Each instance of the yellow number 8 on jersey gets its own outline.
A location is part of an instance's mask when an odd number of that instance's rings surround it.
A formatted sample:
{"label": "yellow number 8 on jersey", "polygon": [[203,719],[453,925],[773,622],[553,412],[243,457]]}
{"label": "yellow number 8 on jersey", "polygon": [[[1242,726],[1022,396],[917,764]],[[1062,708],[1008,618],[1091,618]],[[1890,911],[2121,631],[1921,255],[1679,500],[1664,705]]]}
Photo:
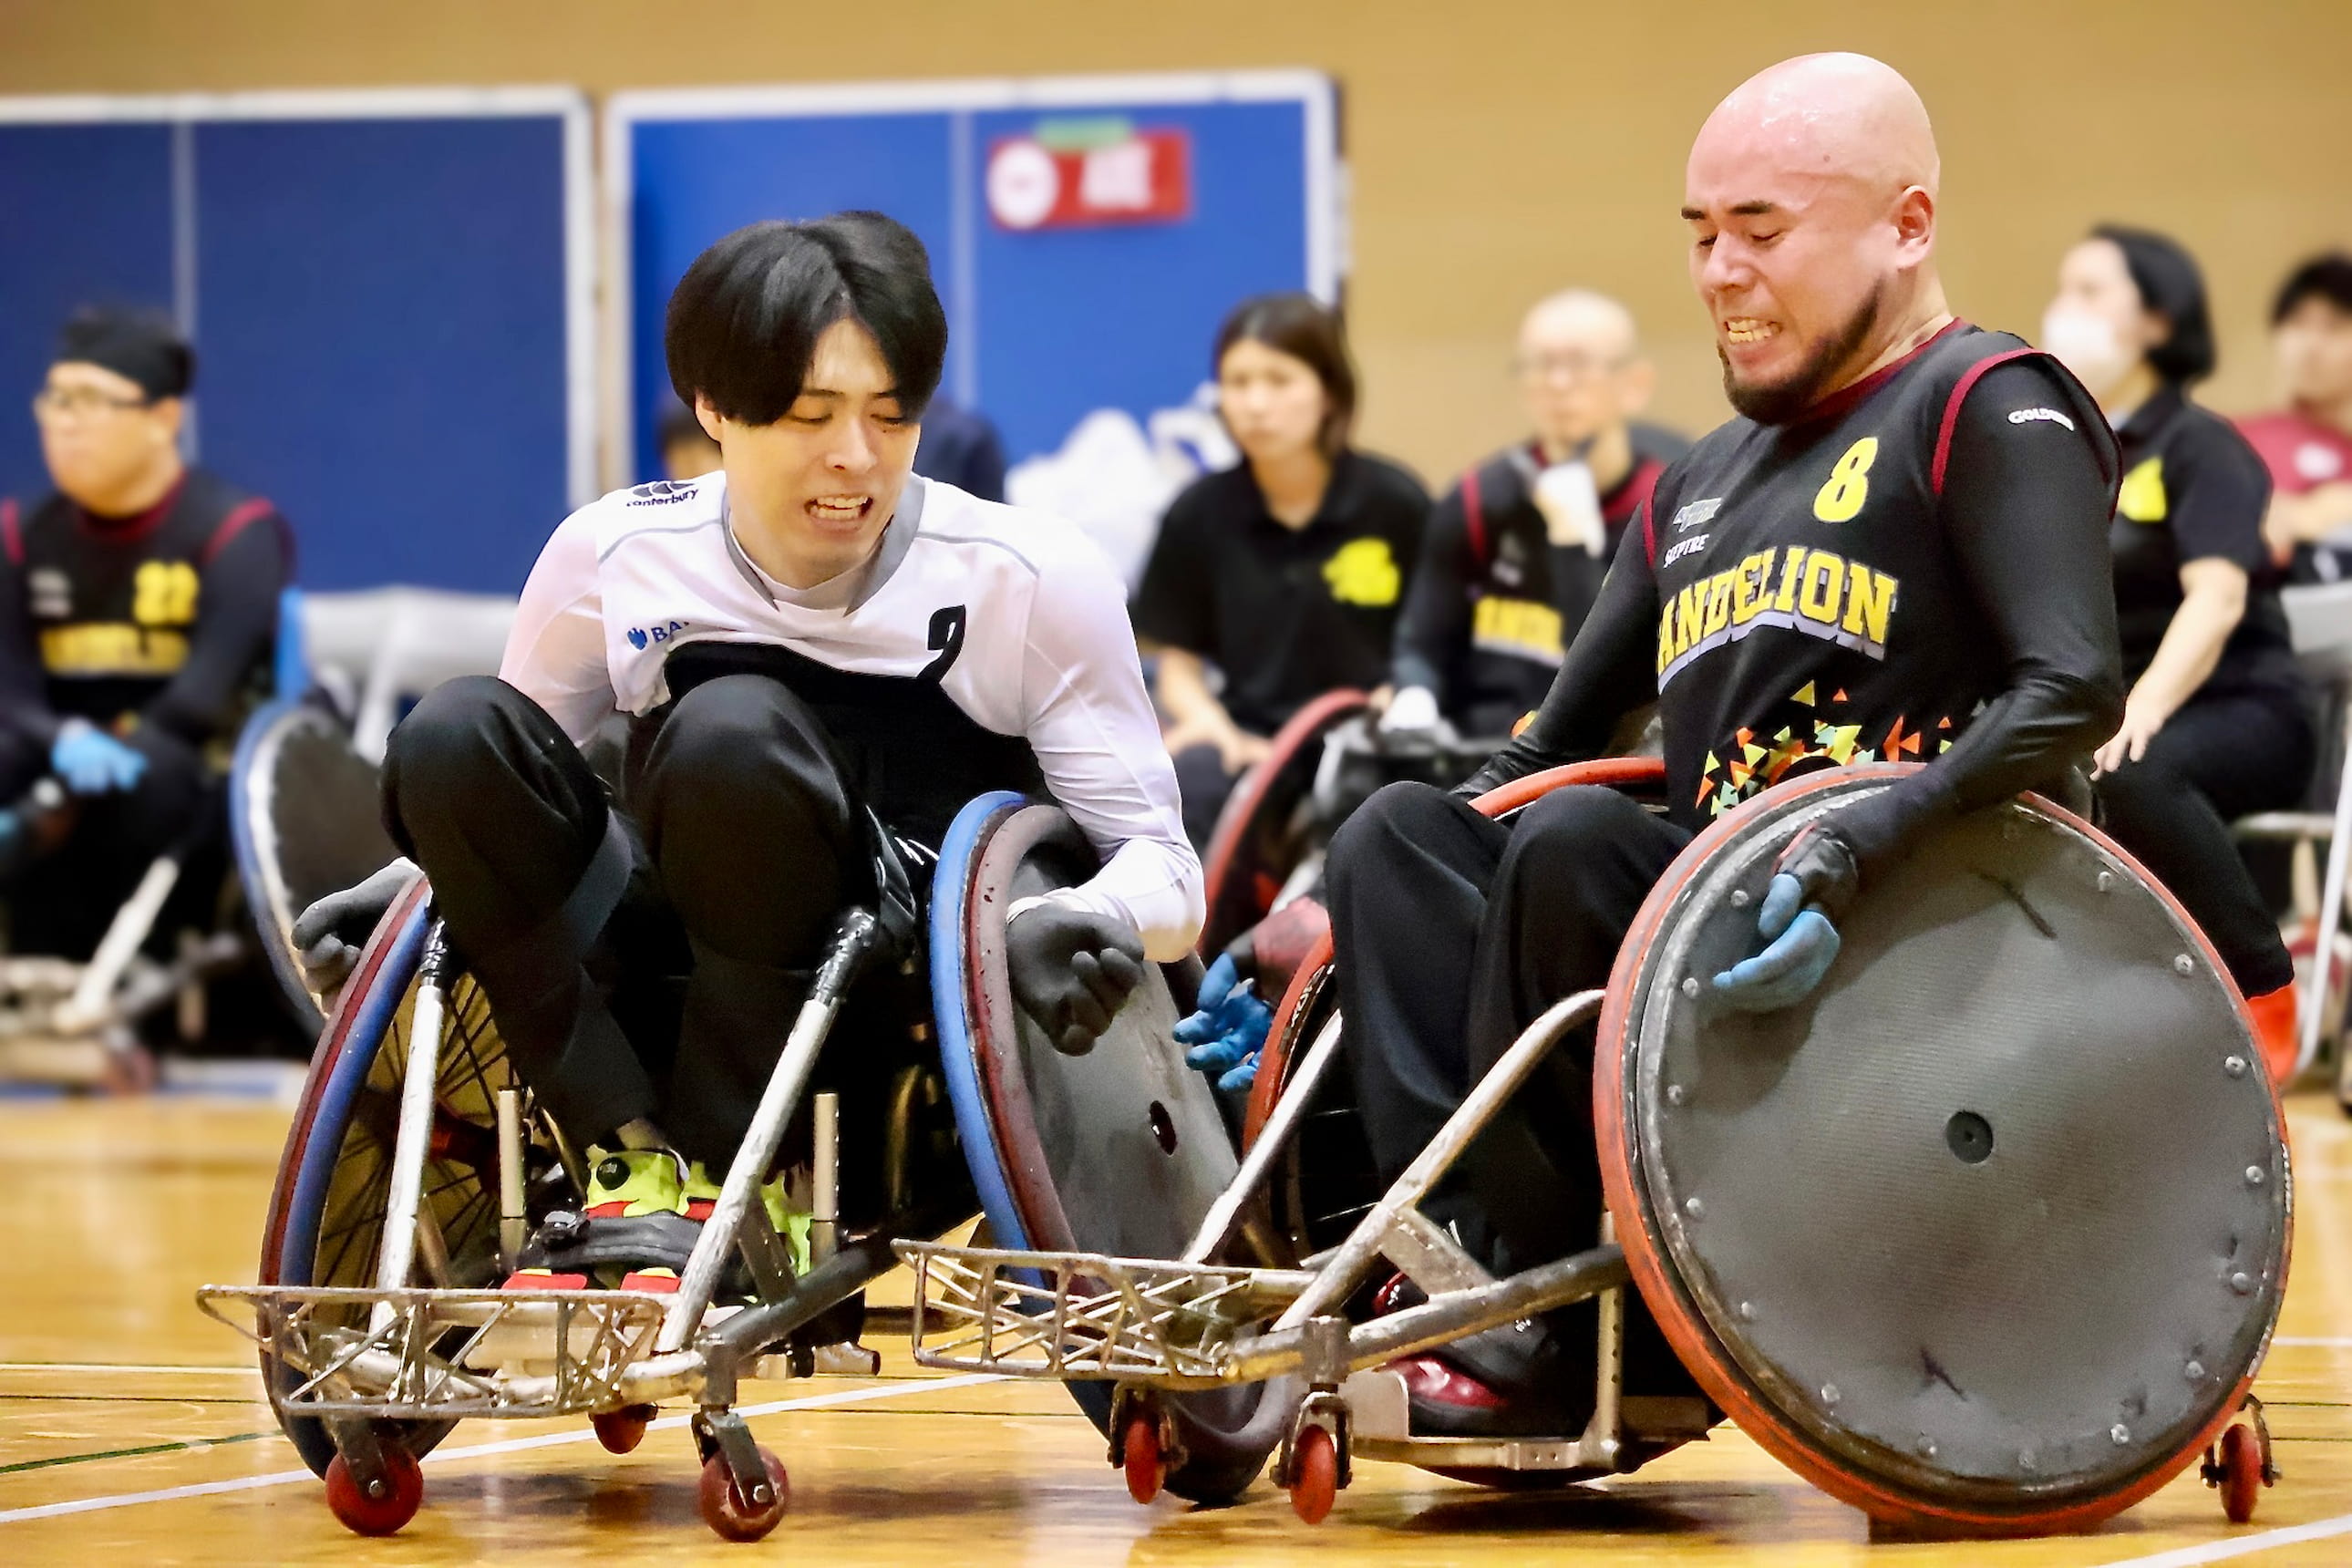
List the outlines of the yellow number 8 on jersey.
{"label": "yellow number 8 on jersey", "polygon": [[1815,498],[1814,517],[1825,522],[1842,522],[1853,519],[1864,508],[1868,493],[1868,474],[1880,447],[1877,437],[1864,437],[1854,442],[1839,459]]}

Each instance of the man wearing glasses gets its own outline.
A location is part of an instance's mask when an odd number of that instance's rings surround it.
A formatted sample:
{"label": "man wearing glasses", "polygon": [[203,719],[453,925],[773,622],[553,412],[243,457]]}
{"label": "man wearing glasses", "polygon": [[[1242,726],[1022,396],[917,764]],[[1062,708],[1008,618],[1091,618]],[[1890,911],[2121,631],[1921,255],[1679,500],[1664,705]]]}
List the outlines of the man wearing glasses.
{"label": "man wearing glasses", "polygon": [[1595,598],[1622,531],[1682,442],[1633,422],[1650,398],[1654,373],[1641,353],[1633,316],[1614,300],[1576,289],[1543,300],[1528,313],[1514,363],[1533,435],[1472,468],[1434,509],[1397,637],[1393,674],[1398,691],[1382,721],[1390,731],[1429,729],[1441,713],[1466,736],[1499,736],[1543,700],[1562,655]]}
{"label": "man wearing glasses", "polygon": [[[194,355],[168,319],[133,311],[88,310],[68,321],[33,409],[55,492],[26,508],[0,499],[0,882],[10,908],[10,950],[86,958],[151,861],[202,826],[209,797],[206,748],[230,740],[269,664],[278,595],[290,569],[291,538],[275,507],[184,462],[178,443]],[[190,897],[212,897],[186,877]]]}

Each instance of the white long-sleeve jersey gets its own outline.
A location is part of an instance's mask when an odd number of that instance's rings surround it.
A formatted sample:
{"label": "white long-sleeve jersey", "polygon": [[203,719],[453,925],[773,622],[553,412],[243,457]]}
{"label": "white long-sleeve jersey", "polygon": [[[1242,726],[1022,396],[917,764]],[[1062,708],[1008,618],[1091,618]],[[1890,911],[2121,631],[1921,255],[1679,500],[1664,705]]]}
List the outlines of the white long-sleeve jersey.
{"label": "white long-sleeve jersey", "polygon": [[[1176,782],[1141,677],[1120,579],[1093,544],[1061,519],[982,500],[948,485],[912,477],[877,552],[865,565],[811,590],[793,590],[765,575],[744,553],[730,529],[723,474],[687,483],[655,483],[609,494],[568,517],[544,548],[525,586],[499,674],[548,711],[577,743],[610,714],[646,715],[670,700],[667,659],[695,643],[764,644],[846,674],[931,683],[981,730],[1025,742],[1047,786],[1105,861],[1097,876],[1065,897],[1133,925],[1152,961],[1171,962],[1190,950],[1204,917],[1202,869],[1182,830]],[[908,733],[903,766],[920,769],[942,737]]]}

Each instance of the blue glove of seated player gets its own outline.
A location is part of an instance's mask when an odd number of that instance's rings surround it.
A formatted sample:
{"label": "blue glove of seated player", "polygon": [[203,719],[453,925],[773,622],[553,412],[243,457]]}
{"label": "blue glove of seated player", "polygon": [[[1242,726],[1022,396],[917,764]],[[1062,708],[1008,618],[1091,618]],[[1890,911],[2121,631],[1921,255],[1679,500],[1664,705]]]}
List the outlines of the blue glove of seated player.
{"label": "blue glove of seated player", "polygon": [[69,719],[60,728],[51,748],[51,768],[76,795],[94,795],[135,788],[146,769],[147,760],[140,752],[81,719]]}
{"label": "blue glove of seated player", "polygon": [[1763,1013],[1790,1006],[1812,993],[1833,965],[1842,943],[1832,917],[1848,907],[1858,889],[1858,867],[1851,848],[1826,825],[1815,822],[1801,829],[1778,860],[1757,920],[1759,931],[1768,944],[1762,952],[1714,976],[1713,989],[1719,1001],[1742,1011]]}
{"label": "blue glove of seated player", "polygon": [[1220,1091],[1246,1091],[1254,1082],[1262,1048],[1273,1020],[1273,1007],[1256,994],[1255,979],[1242,979],[1234,955],[1226,952],[1207,971],[1199,994],[1197,1010],[1173,1026],[1173,1039],[1187,1047],[1186,1066],[1214,1077]]}

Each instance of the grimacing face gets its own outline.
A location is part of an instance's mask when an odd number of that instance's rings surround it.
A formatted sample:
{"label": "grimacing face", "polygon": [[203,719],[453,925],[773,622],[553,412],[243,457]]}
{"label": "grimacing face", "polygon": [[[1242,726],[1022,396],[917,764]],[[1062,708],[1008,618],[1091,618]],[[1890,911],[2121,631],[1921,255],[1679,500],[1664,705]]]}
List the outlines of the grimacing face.
{"label": "grimacing face", "polygon": [[125,493],[136,492],[159,466],[174,462],[183,406],[178,399],[150,400],[136,381],[96,364],[68,361],[52,364],[35,406],[46,467],[58,489],[85,509],[106,516],[117,510]]}
{"label": "grimacing face", "polygon": [[740,525],[757,532],[773,557],[788,563],[790,586],[812,587],[858,565],[871,554],[904,492],[916,454],[920,426],[907,415],[889,367],[869,330],[847,317],[819,336],[800,395],[782,417],[769,426],[751,426],[718,415],[706,401],[697,400],[697,417],[720,448],[731,509]]}
{"label": "grimacing face", "polygon": [[1302,359],[1264,343],[1245,338],[1232,344],[1219,363],[1219,410],[1236,444],[1249,459],[1263,461],[1280,459],[1316,447],[1331,403],[1315,370]]}
{"label": "grimacing face", "polygon": [[1845,379],[1879,319],[1888,281],[1906,260],[1923,260],[1932,241],[1932,200],[1914,186],[1895,196],[1874,191],[1864,181],[1703,138],[1688,165],[1684,212],[1690,227],[1689,271],[1695,289],[1709,313],[1728,396],[1739,412],[1769,423],[1794,415]]}

